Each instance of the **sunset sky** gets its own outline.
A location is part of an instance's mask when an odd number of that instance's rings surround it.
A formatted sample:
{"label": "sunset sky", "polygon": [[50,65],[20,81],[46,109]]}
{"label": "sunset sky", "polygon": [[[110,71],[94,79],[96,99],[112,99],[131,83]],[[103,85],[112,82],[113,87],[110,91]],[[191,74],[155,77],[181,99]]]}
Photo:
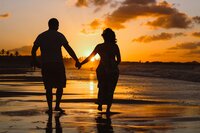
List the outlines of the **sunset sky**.
{"label": "sunset sky", "polygon": [[[102,31],[107,27],[112,28],[116,34],[123,61],[178,61],[182,62],[189,61],[200,61],[200,0],[139,0],[0,0],[0,49],[13,50],[17,50],[22,54],[28,54],[34,41],[38,34],[48,29],[47,23],[50,18],[55,17],[60,21],[60,27],[59,31],[65,35],[70,45],[77,54],[78,57],[86,56],[89,55],[97,44],[103,42],[101,35]],[[63,56],[67,55],[63,48]]]}

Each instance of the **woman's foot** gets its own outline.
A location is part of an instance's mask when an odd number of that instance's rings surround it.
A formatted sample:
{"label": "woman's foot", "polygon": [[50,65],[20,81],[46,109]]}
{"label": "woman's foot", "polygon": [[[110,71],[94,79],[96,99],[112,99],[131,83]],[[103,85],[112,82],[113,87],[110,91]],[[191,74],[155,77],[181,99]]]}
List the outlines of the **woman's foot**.
{"label": "woman's foot", "polygon": [[112,113],[111,112],[110,109],[107,109],[106,112],[108,114]]}
{"label": "woman's foot", "polygon": [[106,113],[109,114],[110,112],[111,104],[108,104],[107,106]]}
{"label": "woman's foot", "polygon": [[64,110],[63,109],[59,107],[55,107],[55,111],[59,111],[60,113],[64,113],[66,111]]}
{"label": "woman's foot", "polygon": [[98,105],[98,108],[96,108],[100,111],[102,111],[102,105]]}

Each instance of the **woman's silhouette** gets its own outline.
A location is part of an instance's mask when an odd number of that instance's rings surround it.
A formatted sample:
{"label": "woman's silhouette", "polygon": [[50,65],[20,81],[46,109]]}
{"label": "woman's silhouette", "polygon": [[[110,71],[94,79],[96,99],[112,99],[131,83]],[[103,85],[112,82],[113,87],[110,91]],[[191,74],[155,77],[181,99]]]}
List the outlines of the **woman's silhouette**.
{"label": "woman's silhouette", "polygon": [[119,75],[119,71],[118,66],[121,61],[121,58],[119,48],[117,44],[116,38],[115,34],[113,30],[109,28],[108,28],[104,30],[102,36],[104,40],[104,43],[100,44],[97,45],[94,50],[81,64],[82,65],[88,62],[94,56],[98,53],[100,56],[100,62],[96,70],[98,82],[98,87],[99,89],[98,94],[98,98],[97,102],[98,106],[98,110],[102,111],[102,105],[107,105],[107,109],[106,112],[110,113],[110,109],[112,104],[113,96],[118,79]]}

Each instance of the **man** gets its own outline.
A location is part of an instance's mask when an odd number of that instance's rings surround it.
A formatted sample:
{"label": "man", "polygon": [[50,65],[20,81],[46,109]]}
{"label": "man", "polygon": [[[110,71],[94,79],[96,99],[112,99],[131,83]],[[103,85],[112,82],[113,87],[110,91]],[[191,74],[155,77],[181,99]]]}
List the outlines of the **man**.
{"label": "man", "polygon": [[[49,29],[46,31],[40,34],[36,39],[32,48],[32,55],[33,65],[37,67],[41,67],[42,69],[42,74],[45,90],[46,88],[46,96],[48,107],[48,111],[47,109],[46,113],[51,114],[52,112],[52,98],[53,100],[52,90],[53,88],[57,88],[56,95],[56,102],[55,111],[57,111],[64,112],[64,111],[60,106],[60,102],[62,97],[63,91],[63,89],[66,85],[66,80],[65,69],[62,56],[61,47],[64,46],[64,47],[72,58],[76,61],[76,67],[80,64],[76,55],[73,50],[69,45],[68,42],[63,34],[57,31],[59,27],[59,23],[57,19],[55,18],[51,18],[48,23]],[[36,52],[39,47],[40,47],[42,64],[40,65],[37,60],[36,57]]]}

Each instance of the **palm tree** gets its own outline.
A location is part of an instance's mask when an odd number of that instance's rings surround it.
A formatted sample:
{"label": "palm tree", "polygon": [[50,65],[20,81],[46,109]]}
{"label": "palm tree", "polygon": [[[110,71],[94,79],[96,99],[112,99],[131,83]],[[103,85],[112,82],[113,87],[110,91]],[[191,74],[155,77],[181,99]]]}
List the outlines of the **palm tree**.
{"label": "palm tree", "polygon": [[14,56],[13,55],[13,53],[10,53],[10,57]]}
{"label": "palm tree", "polygon": [[2,57],[3,55],[4,57],[5,51],[3,48],[1,51]]}
{"label": "palm tree", "polygon": [[8,51],[6,51],[6,55],[9,56],[10,52]]}
{"label": "palm tree", "polygon": [[15,53],[15,56],[19,56],[19,52],[17,50]]}

